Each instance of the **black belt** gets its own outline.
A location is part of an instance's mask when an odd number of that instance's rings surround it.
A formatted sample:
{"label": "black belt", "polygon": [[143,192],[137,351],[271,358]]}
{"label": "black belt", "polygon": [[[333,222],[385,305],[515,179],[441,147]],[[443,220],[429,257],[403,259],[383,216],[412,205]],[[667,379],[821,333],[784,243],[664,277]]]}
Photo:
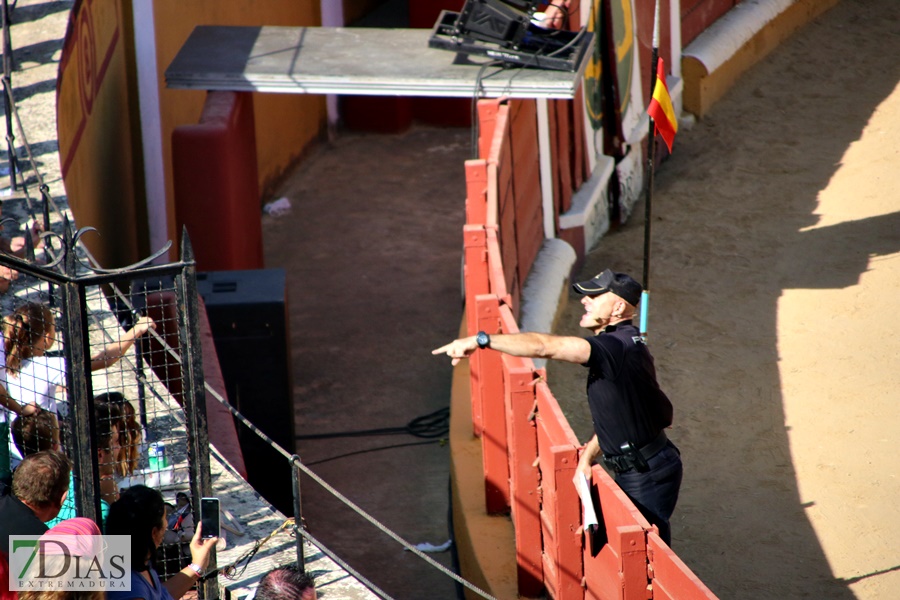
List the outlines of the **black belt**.
{"label": "black belt", "polygon": [[[602,458],[606,466],[617,473],[626,472],[636,467],[634,460],[629,456],[624,454],[620,455],[608,455],[604,454]],[[638,450],[644,461],[648,461],[659,453],[667,445],[668,441],[665,431],[661,431],[655,439],[643,447]]]}

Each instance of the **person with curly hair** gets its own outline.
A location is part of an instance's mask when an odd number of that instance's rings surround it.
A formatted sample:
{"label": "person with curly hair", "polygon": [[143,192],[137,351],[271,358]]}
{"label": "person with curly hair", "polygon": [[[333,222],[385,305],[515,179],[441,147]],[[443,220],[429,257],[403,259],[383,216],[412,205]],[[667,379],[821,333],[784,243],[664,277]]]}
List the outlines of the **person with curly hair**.
{"label": "person with curly hair", "polygon": [[[39,303],[30,302],[21,306],[11,315],[5,318],[3,330],[5,358],[6,389],[11,397],[15,399],[20,407],[30,405],[57,415],[58,411],[56,396],[57,388],[64,385],[66,369],[65,358],[60,356],[48,356],[47,352],[55,345],[56,329],[52,312],[47,306]],[[131,330],[125,333],[120,340],[105,347],[91,357],[91,370],[96,371],[110,367],[123,357],[138,338],[156,326],[150,317],[141,317]],[[15,447],[9,444],[10,466],[14,468],[22,458]]]}

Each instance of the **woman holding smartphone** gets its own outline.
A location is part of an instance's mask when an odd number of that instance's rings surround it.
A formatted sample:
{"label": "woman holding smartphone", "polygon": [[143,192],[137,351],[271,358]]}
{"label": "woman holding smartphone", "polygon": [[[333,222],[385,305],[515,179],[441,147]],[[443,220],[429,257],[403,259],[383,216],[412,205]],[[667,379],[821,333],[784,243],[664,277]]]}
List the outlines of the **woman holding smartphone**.
{"label": "woman holding smartphone", "polygon": [[131,535],[132,570],[131,591],[109,591],[106,597],[110,600],[178,600],[202,577],[208,564],[210,552],[217,542],[217,538],[201,539],[202,523],[198,526],[189,544],[192,563],[162,583],[154,567],[155,552],[162,542],[167,528],[164,499],[157,490],[139,484],[124,491],[118,500],[112,504],[106,523],[106,535]]}

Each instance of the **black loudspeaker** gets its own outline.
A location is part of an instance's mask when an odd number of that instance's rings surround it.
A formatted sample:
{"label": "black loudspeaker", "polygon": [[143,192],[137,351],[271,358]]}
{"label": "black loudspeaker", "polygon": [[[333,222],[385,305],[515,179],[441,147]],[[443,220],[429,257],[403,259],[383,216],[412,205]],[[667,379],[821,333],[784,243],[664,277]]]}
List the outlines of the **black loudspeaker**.
{"label": "black loudspeaker", "polygon": [[[205,305],[230,404],[275,442],[290,453],[294,453],[294,422],[287,294],[284,269],[243,270],[197,273],[197,287]],[[285,515],[293,515],[293,499],[291,469],[288,460],[239,421],[236,426],[250,485]]]}

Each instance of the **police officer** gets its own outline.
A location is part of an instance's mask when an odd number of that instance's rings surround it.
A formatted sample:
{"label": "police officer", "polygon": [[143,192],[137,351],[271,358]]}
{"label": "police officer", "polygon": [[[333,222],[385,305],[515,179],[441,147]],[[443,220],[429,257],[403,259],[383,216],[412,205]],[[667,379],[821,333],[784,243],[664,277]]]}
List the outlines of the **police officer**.
{"label": "police officer", "polygon": [[595,334],[587,338],[526,332],[514,334],[477,335],[458,339],[432,352],[450,356],[454,365],[477,350],[487,348],[515,356],[560,360],[583,365],[588,369],[587,392],[595,434],[583,450],[578,468],[589,480],[591,463],[601,454],[604,464],[614,472],[616,482],[651,523],[658,526],[662,538],[667,544],[671,543],[670,519],[676,504],[682,478],[682,464],[679,452],[663,431],[672,424],[672,404],[657,383],[653,359],[632,320],[642,293],[642,286],[629,275],[607,269],[590,280],[573,284],[574,291],[582,296],[583,313],[579,324]]}

